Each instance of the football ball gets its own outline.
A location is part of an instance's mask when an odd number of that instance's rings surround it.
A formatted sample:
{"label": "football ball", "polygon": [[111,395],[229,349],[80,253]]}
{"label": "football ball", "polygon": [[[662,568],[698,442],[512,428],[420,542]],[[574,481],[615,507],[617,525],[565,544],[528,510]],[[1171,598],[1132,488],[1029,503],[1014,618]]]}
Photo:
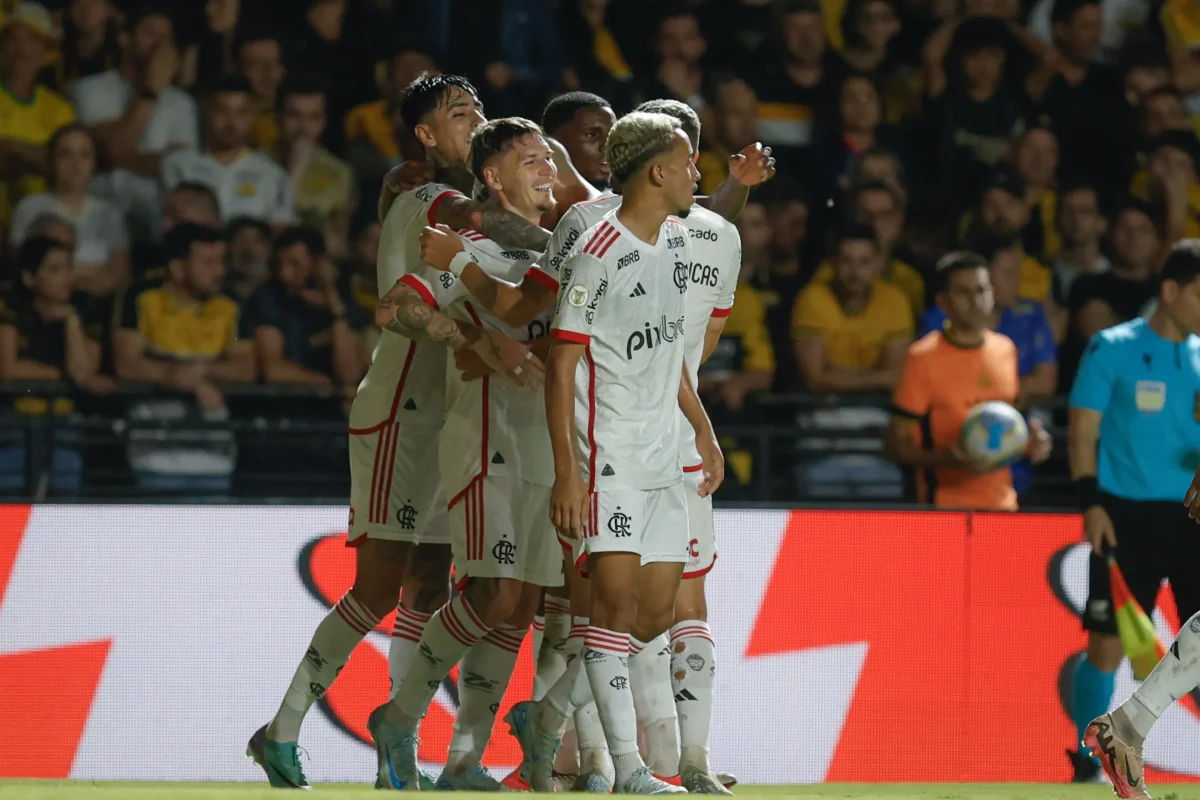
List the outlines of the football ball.
{"label": "football ball", "polygon": [[982,459],[991,466],[1004,467],[1013,464],[1023,456],[1028,445],[1029,433],[1027,425],[1021,413],[1011,405],[1000,401],[988,401],[976,405],[969,410],[960,434],[960,442],[963,449],[968,455]]}

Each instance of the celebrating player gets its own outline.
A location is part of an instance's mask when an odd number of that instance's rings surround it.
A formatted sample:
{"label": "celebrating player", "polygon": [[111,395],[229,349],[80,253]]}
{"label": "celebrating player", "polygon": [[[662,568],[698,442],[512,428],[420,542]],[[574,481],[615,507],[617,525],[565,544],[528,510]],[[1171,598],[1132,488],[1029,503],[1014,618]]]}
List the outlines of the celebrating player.
{"label": "celebrating player", "polygon": [[[456,575],[464,589],[427,624],[417,649],[422,658],[413,659],[392,700],[371,715],[369,726],[380,753],[380,780],[389,788],[402,789],[418,780],[416,730],[440,682],[460,660],[460,699],[473,698],[472,706],[460,705],[449,762],[436,786],[453,790],[498,790],[500,785],[479,764],[522,641],[536,611],[543,587],[561,583],[561,561],[553,531],[546,518],[550,479],[543,487],[517,481],[519,465],[527,459],[549,461],[548,445],[529,452],[529,441],[546,437],[539,391],[495,383],[491,377],[469,383],[455,375],[448,381],[446,422],[440,440],[440,462],[448,494]],[[525,119],[503,119],[483,124],[472,136],[470,159],[476,178],[488,188],[492,201],[534,223],[554,204],[555,167],[539,126]],[[524,337],[488,315],[482,318],[452,275],[429,270],[425,281],[412,274],[401,279],[434,307],[486,328]],[[503,279],[518,277],[536,254],[504,249],[470,231],[471,259]]]}
{"label": "celebrating player", "polygon": [[[319,625],[273,720],[254,734],[246,752],[263,768],[272,786],[305,788],[309,785],[298,760],[298,733],[308,709],[327,691],[355,647],[396,603],[402,584],[405,590],[389,652],[389,668],[394,684],[404,671],[429,616],[445,598],[449,554],[445,501],[437,473],[426,468],[426,456],[436,445],[444,407],[445,355],[438,345],[472,351],[512,380],[537,382],[542,367],[524,345],[500,333],[449,318],[424,304],[419,294],[398,279],[418,266],[419,235],[423,225],[438,219],[461,224],[477,215],[481,225],[510,245],[545,242],[547,232],[500,207],[484,208],[447,184],[438,182],[402,196],[389,211],[383,225],[378,270],[380,298],[375,320],[384,330],[350,413],[351,502],[348,543],[356,548],[355,584]],[[464,79],[453,76],[421,77],[408,88],[400,112],[439,169],[442,179],[468,189],[473,178],[463,170],[469,133],[483,120],[474,88]],[[409,565],[414,544],[420,547]]]}
{"label": "celebrating player", "polygon": [[[1196,389],[1200,384],[1200,265],[1200,239],[1179,241],[1164,261],[1158,307],[1149,320],[1138,319],[1101,331],[1092,339],[1081,362],[1070,397],[1070,458],[1084,516],[1084,531],[1093,548],[1088,602],[1082,619],[1089,632],[1087,658],[1076,672],[1076,706],[1092,706],[1102,712],[1085,725],[1082,743],[1099,762],[1120,798],[1148,798],[1143,776],[1142,745],[1151,728],[1168,707],[1200,684],[1200,586],[1195,577],[1195,566],[1200,560],[1200,540],[1176,505],[1182,489],[1190,518],[1200,518],[1200,470],[1191,471],[1200,442]],[[1150,613],[1154,607],[1162,578],[1169,578],[1183,626],[1163,658],[1126,702],[1109,714],[1103,712],[1111,698],[1114,673],[1123,655],[1116,629],[1106,555],[1114,554],[1135,599]],[[1081,680],[1092,690],[1093,697],[1078,691]]]}

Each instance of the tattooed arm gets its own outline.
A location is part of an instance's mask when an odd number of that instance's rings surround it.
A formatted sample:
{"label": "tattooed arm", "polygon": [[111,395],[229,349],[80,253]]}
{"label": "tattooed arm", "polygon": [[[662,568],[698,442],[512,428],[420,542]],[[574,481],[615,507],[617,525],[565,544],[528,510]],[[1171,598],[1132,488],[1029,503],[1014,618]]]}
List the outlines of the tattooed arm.
{"label": "tattooed arm", "polygon": [[505,246],[541,252],[545,249],[550,238],[550,232],[512,213],[492,204],[485,204],[463,196],[448,197],[437,205],[435,213],[437,223],[444,224],[454,229],[472,228]]}
{"label": "tattooed arm", "polygon": [[476,326],[450,318],[428,305],[416,290],[403,282],[399,282],[376,304],[375,321],[377,326],[408,338],[443,344],[454,350],[462,349],[471,345],[480,338],[482,331]]}

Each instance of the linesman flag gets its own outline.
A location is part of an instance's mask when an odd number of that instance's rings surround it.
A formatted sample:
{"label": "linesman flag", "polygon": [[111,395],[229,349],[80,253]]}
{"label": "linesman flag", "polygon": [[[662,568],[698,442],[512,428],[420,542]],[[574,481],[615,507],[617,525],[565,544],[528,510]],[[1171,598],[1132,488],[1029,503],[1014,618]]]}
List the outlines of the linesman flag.
{"label": "linesman flag", "polygon": [[1151,619],[1132,594],[1114,557],[1110,555],[1108,559],[1109,575],[1117,628],[1126,656],[1130,659],[1135,680],[1143,681],[1166,653],[1166,648],[1160,640]]}

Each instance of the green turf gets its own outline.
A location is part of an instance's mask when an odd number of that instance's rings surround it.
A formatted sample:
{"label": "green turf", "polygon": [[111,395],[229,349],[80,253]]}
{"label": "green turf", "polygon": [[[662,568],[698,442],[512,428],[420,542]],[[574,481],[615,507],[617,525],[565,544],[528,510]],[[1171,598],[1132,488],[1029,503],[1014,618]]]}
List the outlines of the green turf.
{"label": "green turf", "polygon": [[[339,800],[377,796],[370,785],[338,784],[321,784],[312,795],[298,795],[272,790],[259,784],[96,782],[51,781],[0,781],[0,800],[74,800],[78,798],[103,798],[113,800],[175,800],[272,800],[300,796],[321,800]],[[823,784],[807,786],[739,786],[734,790],[738,797],[779,799],[793,797],[809,800],[866,800],[882,797],[892,800],[1108,800],[1115,797],[1106,785],[1011,784]],[[1155,797],[1164,800],[1200,800],[1200,785],[1160,786],[1151,787]],[[460,797],[486,798],[491,795],[459,793]]]}

